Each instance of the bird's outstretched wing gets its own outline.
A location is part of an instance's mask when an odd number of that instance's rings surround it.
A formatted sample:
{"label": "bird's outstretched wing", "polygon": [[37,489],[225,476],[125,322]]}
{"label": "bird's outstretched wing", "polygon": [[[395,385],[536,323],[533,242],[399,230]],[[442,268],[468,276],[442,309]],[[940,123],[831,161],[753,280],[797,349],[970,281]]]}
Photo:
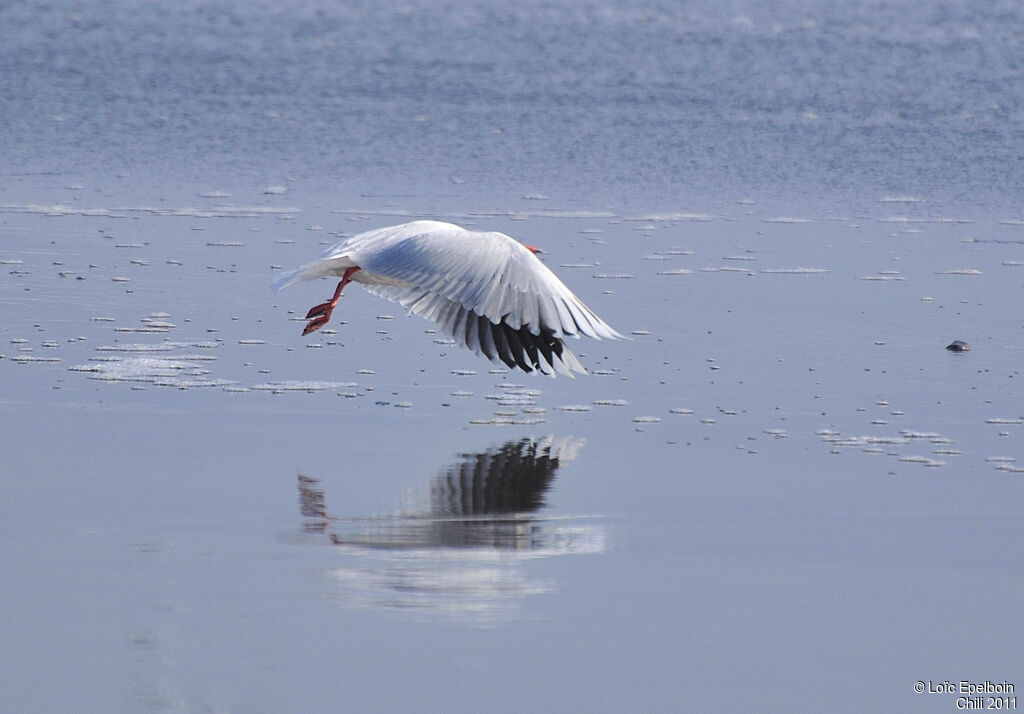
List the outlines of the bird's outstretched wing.
{"label": "bird's outstretched wing", "polygon": [[[393,234],[362,234],[337,247],[346,258],[361,266],[367,279],[362,281],[369,291],[405,306],[409,311],[433,321],[448,335],[475,352],[528,372],[537,369],[547,374],[586,371],[562,339],[566,337],[621,338],[620,334],[604,322],[564,285],[529,249],[505,234],[468,231],[453,224],[434,221],[419,221],[397,227]],[[342,257],[336,249],[327,259]]]}
{"label": "bird's outstretched wing", "polygon": [[367,231],[342,241],[326,250],[320,259],[281,276],[274,285],[278,288],[321,277],[343,275],[350,266],[361,268],[352,278],[374,293],[406,307],[411,312],[432,321],[457,342],[486,357],[529,372],[537,370],[552,376],[556,370],[569,375],[587,372],[564,342],[564,337],[622,338],[577,297],[527,247],[503,233],[469,231],[452,223],[424,220]]}

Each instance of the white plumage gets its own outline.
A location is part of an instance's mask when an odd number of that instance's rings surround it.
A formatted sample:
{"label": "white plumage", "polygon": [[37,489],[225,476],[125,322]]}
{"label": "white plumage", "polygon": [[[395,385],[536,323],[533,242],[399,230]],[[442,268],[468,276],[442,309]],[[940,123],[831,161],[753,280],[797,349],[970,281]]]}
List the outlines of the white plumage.
{"label": "white plumage", "polygon": [[622,338],[571,292],[531,249],[501,232],[472,232],[452,223],[424,220],[367,231],[342,241],[325,251],[320,259],[281,276],[274,284],[277,289],[321,277],[342,277],[332,300],[310,309],[305,335],[326,324],[345,285],[351,280],[433,322],[457,342],[490,359],[531,373],[536,370],[552,376],[556,370],[572,377],[572,372],[587,373],[581,363],[564,342],[563,337]]}

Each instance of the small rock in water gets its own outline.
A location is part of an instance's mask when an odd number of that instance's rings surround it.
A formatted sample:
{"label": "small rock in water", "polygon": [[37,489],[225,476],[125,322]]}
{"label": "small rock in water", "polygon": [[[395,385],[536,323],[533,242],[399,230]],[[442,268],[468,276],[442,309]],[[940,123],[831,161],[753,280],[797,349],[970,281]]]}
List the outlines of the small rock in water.
{"label": "small rock in water", "polygon": [[946,346],[947,350],[955,352],[964,352],[969,351],[970,347],[968,343],[959,340],[955,340],[950,344]]}

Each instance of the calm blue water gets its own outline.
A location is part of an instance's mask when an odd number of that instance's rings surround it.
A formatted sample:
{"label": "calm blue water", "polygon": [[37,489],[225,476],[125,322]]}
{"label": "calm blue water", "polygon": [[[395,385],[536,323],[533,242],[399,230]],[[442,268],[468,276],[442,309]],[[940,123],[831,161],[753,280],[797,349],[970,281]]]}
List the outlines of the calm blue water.
{"label": "calm blue water", "polygon": [[7,3],[0,9],[0,143],[4,176],[49,172],[102,180],[130,172],[132,185],[292,178],[328,189],[368,193],[474,196],[546,195],[592,205],[654,205],[747,198],[852,203],[909,195],[944,204],[1018,208],[1024,175],[1024,6],[1017,2],[784,2],[660,3],[527,0],[511,4],[486,0],[445,3],[216,2],[138,3],[111,2]]}
{"label": "calm blue water", "polygon": [[[1024,598],[1024,416],[1022,390],[1024,10],[1018,2],[497,2],[112,2],[0,3],[0,712],[549,711],[956,711],[955,694],[914,694],[915,681],[1011,681],[1021,688],[1020,603]],[[506,232],[545,249],[544,261],[629,341],[573,344],[592,376],[547,381],[504,371],[439,339],[427,323],[359,289],[348,289],[329,329],[303,339],[301,315],[333,289],[325,280],[273,294],[271,279],[347,234],[423,216]],[[972,344],[964,354],[943,349],[956,338]]]}

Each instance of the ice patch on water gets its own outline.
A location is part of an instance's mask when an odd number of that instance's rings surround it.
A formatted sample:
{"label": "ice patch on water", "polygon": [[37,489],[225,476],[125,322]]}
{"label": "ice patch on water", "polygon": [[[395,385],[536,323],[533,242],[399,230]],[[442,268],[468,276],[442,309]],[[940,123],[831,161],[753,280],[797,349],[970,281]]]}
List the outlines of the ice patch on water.
{"label": "ice patch on water", "polygon": [[736,266],[710,266],[699,269],[702,272],[707,272],[712,273],[716,272],[729,273],[744,274],[750,276],[757,275],[749,269]]}
{"label": "ice patch on water", "polygon": [[759,272],[763,274],[793,274],[804,275],[828,273],[831,272],[830,269],[807,267],[795,267],[793,268],[785,268],[761,269]]}
{"label": "ice patch on water", "polygon": [[[143,343],[126,343],[114,345],[104,345],[96,347],[97,352],[162,352],[185,348],[191,348],[210,349],[218,347],[218,343],[210,341],[173,341],[169,340],[159,344]],[[194,359],[206,360],[215,358],[211,356],[196,356]]]}
{"label": "ice patch on water", "polygon": [[81,216],[123,218],[127,216],[114,210],[108,209],[93,209],[77,208],[64,204],[47,205],[27,204],[22,205],[12,204],[2,204],[0,208],[0,212],[36,214],[50,216]]}
{"label": "ice patch on water", "polygon": [[57,363],[61,361],[60,358],[54,357],[42,357],[30,355],[25,355],[16,355],[9,358],[12,362],[21,364],[36,363]]}
{"label": "ice patch on water", "polygon": [[906,279],[901,275],[892,271],[888,271],[872,276],[863,276],[859,279],[866,281],[879,281],[883,282],[888,281],[903,281]]}
{"label": "ice patch on water", "polygon": [[880,222],[898,224],[923,223],[952,224],[971,224],[974,220],[948,217],[936,217],[926,218],[898,215],[880,219]]}
{"label": "ice patch on water", "polygon": [[359,386],[353,382],[340,382],[305,380],[286,380],[278,382],[269,382],[253,385],[249,388],[258,391],[269,391],[274,393],[295,392],[317,392],[335,389],[350,389]]}
{"label": "ice patch on water", "polygon": [[174,345],[170,342],[161,344],[133,344],[105,345],[97,346],[95,351],[104,352],[162,352],[171,351],[175,349]]}
{"label": "ice patch on water", "polygon": [[225,386],[236,383],[230,380],[209,378],[209,371],[191,361],[177,357],[134,357],[114,357],[88,364],[69,367],[70,371],[88,373],[89,378],[103,381],[152,383],[158,386],[169,386],[179,388]]}
{"label": "ice patch on water", "polygon": [[944,466],[945,462],[933,459],[929,457],[917,455],[911,455],[909,456],[904,456],[899,458],[899,461],[910,463],[918,463],[928,467],[935,467]]}
{"label": "ice patch on water", "polygon": [[515,416],[497,415],[492,417],[471,419],[469,423],[473,425],[502,426],[500,425],[537,425],[545,423],[544,419],[536,417],[525,417]]}
{"label": "ice patch on water", "polygon": [[700,213],[674,212],[669,213],[663,213],[647,214],[634,218],[626,218],[625,220],[631,221],[650,222],[679,222],[686,221],[705,222],[713,220],[711,215]]}
{"label": "ice patch on water", "polygon": [[256,217],[267,215],[291,215],[302,211],[298,208],[288,207],[248,206],[222,206],[215,208],[180,207],[176,208],[145,206],[126,206],[110,208],[79,208],[63,204],[48,205],[26,204],[2,204],[0,208],[0,213],[22,213],[52,216],[76,216],[118,218],[126,218],[138,213],[160,216],[199,218],[223,218]]}

